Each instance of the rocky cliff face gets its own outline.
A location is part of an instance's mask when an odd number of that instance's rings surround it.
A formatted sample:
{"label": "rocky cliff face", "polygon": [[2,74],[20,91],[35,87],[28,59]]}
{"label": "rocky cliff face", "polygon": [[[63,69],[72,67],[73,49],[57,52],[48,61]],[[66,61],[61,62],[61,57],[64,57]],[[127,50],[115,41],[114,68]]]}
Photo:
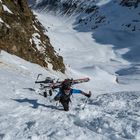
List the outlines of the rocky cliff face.
{"label": "rocky cliff face", "polygon": [[58,70],[62,72],[65,72],[65,66],[64,66],[62,57],[57,54],[50,43],[49,38],[45,35],[44,34],[44,30],[42,26],[33,14],[29,8],[27,2],[27,0],[0,0],[0,49],[16,55],[22,58],[31,62],[36,63],[44,67],[48,67],[48,63],[52,64],[54,70]]}

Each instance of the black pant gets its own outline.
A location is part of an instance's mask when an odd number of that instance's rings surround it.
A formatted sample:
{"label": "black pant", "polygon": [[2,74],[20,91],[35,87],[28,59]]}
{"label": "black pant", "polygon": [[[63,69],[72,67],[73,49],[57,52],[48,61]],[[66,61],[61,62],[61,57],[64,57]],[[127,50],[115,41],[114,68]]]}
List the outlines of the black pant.
{"label": "black pant", "polygon": [[69,111],[69,105],[70,99],[66,100],[61,100],[60,98],[60,103],[62,104],[65,111]]}

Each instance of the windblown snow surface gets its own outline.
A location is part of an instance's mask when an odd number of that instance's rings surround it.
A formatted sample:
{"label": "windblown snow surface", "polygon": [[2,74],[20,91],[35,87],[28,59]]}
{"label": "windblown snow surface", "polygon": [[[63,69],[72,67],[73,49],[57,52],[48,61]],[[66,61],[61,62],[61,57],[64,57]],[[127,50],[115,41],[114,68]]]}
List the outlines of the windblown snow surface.
{"label": "windblown snow surface", "polygon": [[[46,34],[50,37],[50,41],[55,48],[57,53],[58,53],[64,57],[64,61],[67,67],[66,74],[62,74],[51,70],[51,63],[47,70],[42,68],[38,65],[30,63],[13,55],[11,55],[1,50],[0,59],[0,140],[94,140],[123,140],[127,139],[136,140],[140,140],[140,65],[138,61],[129,62],[121,56],[130,51],[127,47],[128,44],[125,42],[127,48],[114,49],[114,46],[106,44],[104,45],[94,40],[92,33],[88,32],[79,32],[73,29],[72,19],[60,17],[57,17],[50,13],[48,14],[40,14],[36,13],[39,19],[47,30]],[[56,79],[58,78],[61,80],[67,78],[78,78],[89,77],[91,81],[73,86],[73,88],[77,88],[86,92],[91,91],[92,95],[83,111],[82,108],[86,97],[82,95],[73,95],[69,113],[62,110],[62,106],[50,101],[56,94],[55,92],[52,97],[45,98],[33,90],[34,87],[37,92],[39,85],[35,85],[34,83],[39,72],[43,75],[39,77],[39,80],[43,80],[48,76]],[[136,40],[133,44],[138,44],[140,40]],[[115,35],[114,31],[112,31],[112,35]],[[112,36],[111,41],[115,40]]]}

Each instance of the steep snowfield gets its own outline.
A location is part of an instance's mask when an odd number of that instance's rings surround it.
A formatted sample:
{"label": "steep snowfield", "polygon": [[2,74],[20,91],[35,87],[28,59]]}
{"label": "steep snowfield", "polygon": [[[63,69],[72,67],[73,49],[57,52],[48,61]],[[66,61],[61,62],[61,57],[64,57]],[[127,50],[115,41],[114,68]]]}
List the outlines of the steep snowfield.
{"label": "steep snowfield", "polygon": [[[73,29],[73,26],[74,18],[58,16],[57,17],[52,14],[41,14],[35,13],[37,14],[39,19],[43,25],[47,28],[48,32],[46,32],[47,34],[50,38],[51,42],[57,51],[61,55],[64,57],[65,64],[67,64],[71,68],[83,73],[90,77],[93,83],[91,88],[91,86],[87,87],[94,91],[98,94],[100,94],[99,92],[111,91],[130,90],[139,90],[139,81],[135,79],[139,79],[139,67],[137,66],[136,72],[133,73],[133,77],[130,73],[122,74],[126,71],[124,70],[129,71],[134,64],[122,58],[122,54],[123,55],[129,52],[129,47],[117,49],[116,50],[114,45],[110,45],[97,42],[97,38],[102,39],[102,41],[106,41],[106,37],[110,36],[110,41],[118,43],[126,43],[127,46],[128,44],[125,40],[126,36],[122,36],[122,39],[124,39],[124,42],[120,42],[120,40],[116,40],[114,31],[109,30],[109,31],[108,35],[103,33],[101,37],[97,36],[96,35],[97,34],[95,31],[95,37],[96,39],[92,38],[92,33],[90,32],[78,32]],[[133,42],[133,46],[139,44],[139,43],[140,42],[137,41]],[[124,84],[117,84],[115,79],[119,79],[119,83],[123,83]],[[132,86],[125,84],[125,83],[129,83],[129,81]],[[137,52],[137,48],[136,51],[134,48],[133,52]],[[138,56],[137,55],[132,57],[134,58]],[[120,75],[116,74],[117,71]],[[139,62],[137,62],[137,65],[139,65]],[[122,81],[123,78],[127,78],[123,80]],[[100,32],[102,33],[100,29],[99,32]],[[98,34],[101,35],[100,33]]]}
{"label": "steep snowfield", "polygon": [[[140,136],[140,104],[140,92],[130,91],[111,93],[108,92],[99,96],[93,95],[86,106],[84,110],[80,109],[83,107],[83,103],[86,99],[81,95],[75,95],[72,99],[72,103],[70,106],[70,112],[65,112],[60,109],[62,109],[61,105],[57,106],[56,107],[55,103],[50,103],[50,99],[53,97],[44,98],[30,89],[34,87],[34,82],[38,73],[42,73],[44,75],[39,79],[43,79],[47,76],[50,76],[56,78],[60,77],[65,78],[66,76],[56,73],[51,70],[47,71],[35,64],[32,64],[21,59],[15,56],[13,56],[2,51],[0,58],[0,124],[0,140],[59,140],[69,140],[73,139],[80,140],[92,139],[101,140],[119,140],[132,139],[139,140]],[[72,71],[67,73],[75,75],[75,77],[82,76],[80,73]],[[86,84],[92,87],[93,81]],[[81,88],[82,90],[87,85],[83,84]],[[38,85],[36,85],[34,89],[38,89]],[[102,85],[99,86],[102,88]],[[93,94],[95,94],[93,90]]]}
{"label": "steep snowfield", "polygon": [[[75,25],[73,24],[75,20],[74,17],[65,17],[53,15],[51,12],[47,14],[41,13],[42,14],[36,13],[39,20],[47,30],[46,34],[49,36],[51,43],[54,47],[57,53],[63,56],[67,69],[65,75],[58,72],[52,71],[51,66],[46,70],[35,64],[30,63],[13,55],[11,55],[3,51],[0,54],[0,140],[79,140],[124,140],[128,139],[135,140],[140,140],[140,70],[139,55],[139,32],[132,33],[118,30],[118,28],[114,29],[115,26],[111,26],[107,25],[105,28],[101,28],[93,32],[82,32],[83,27],[80,25],[79,31],[74,29]],[[36,78],[39,73],[44,74],[38,78],[43,81],[48,76],[56,79],[75,78],[89,77],[91,80],[87,83],[83,83],[72,87],[77,88],[87,92],[91,89],[92,95],[84,109],[82,110],[86,97],[81,95],[73,95],[69,113],[62,110],[62,106],[50,101],[55,95],[55,92],[52,97],[45,98],[37,93],[39,85],[34,85]],[[101,6],[111,2],[110,0],[97,0],[98,5]],[[31,89],[35,87],[35,91]]]}
{"label": "steep snowfield", "polygon": [[[57,51],[59,53],[64,56],[64,61],[67,65],[67,70],[66,75],[53,71],[49,68],[47,71],[36,64],[32,64],[12,55],[6,53],[2,51],[0,57],[0,127],[0,139],[5,140],[61,140],[69,140],[73,139],[80,140],[92,139],[101,140],[120,140],[131,139],[140,140],[140,104],[139,106],[140,99],[139,74],[134,72],[132,76],[129,72],[122,78],[121,83],[116,83],[116,76],[115,71],[124,68],[128,68],[131,64],[120,57],[129,50],[124,49],[117,53],[113,50],[112,46],[99,44],[93,40],[90,33],[80,33],[73,30],[70,21],[54,17],[51,15],[38,15],[38,17],[47,29],[51,42]],[[63,79],[67,77],[79,78],[88,76],[92,81],[75,86],[75,88],[79,88],[87,92],[91,90],[93,94],[84,110],[81,109],[86,98],[85,96],[79,95],[73,97],[69,112],[64,112],[61,105],[58,106],[54,103],[50,103],[50,99],[52,99],[55,94],[52,97],[44,98],[30,89],[34,87],[34,83],[39,72],[43,74],[40,80],[48,76],[55,78]],[[35,86],[36,91],[39,88],[37,84]],[[137,71],[140,69],[137,66]],[[130,80],[131,76],[133,79]]]}

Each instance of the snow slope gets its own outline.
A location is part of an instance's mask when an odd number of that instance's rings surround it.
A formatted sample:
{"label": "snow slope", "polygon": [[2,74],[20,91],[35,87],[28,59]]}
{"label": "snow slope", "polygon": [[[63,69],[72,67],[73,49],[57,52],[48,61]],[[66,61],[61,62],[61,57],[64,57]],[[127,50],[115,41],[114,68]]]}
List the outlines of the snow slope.
{"label": "snow slope", "polygon": [[[58,77],[65,78],[65,76],[61,74],[56,73],[51,70],[47,71],[35,64],[32,64],[21,59],[15,56],[13,56],[2,51],[0,58],[0,113],[0,139],[3,140],[58,140],[69,140],[73,139],[80,140],[92,139],[101,140],[119,140],[132,139],[139,140],[140,136],[140,108],[139,104],[140,100],[140,92],[130,91],[119,92],[113,93],[109,93],[102,94],[98,96],[93,95],[86,106],[84,110],[81,109],[85,98],[81,95],[75,95],[70,106],[70,112],[65,112],[60,109],[62,109],[61,105],[57,106],[53,103],[50,103],[50,97],[46,98],[43,97],[31,90],[30,89],[34,87],[34,82],[38,73],[43,73],[43,77],[40,77],[40,79],[50,76],[56,78]],[[80,73],[77,75],[73,73],[73,76],[80,76]],[[34,89],[38,89],[38,85],[36,85]],[[80,88],[84,88],[85,84],[84,85]],[[90,86],[93,84],[91,81]]]}
{"label": "snow slope", "polygon": [[[89,86],[90,89],[93,90],[99,94],[103,89],[103,94],[105,91],[109,91],[132,90],[139,90],[139,80],[135,80],[140,78],[139,75],[139,68],[137,65],[137,70],[133,74],[125,72],[125,70],[129,71],[129,67],[131,70],[131,67],[135,64],[139,65],[139,62],[135,63],[132,63],[123,58],[122,55],[124,55],[129,52],[129,48],[121,48],[116,50],[113,43],[105,44],[96,41],[96,39],[92,38],[92,32],[78,32],[73,29],[73,23],[75,19],[73,18],[58,16],[57,17],[51,13],[49,14],[41,14],[35,13],[39,16],[38,17],[42,24],[46,27],[48,31],[47,34],[50,38],[51,42],[59,54],[60,53],[64,58],[65,64],[67,64],[71,68],[81,72],[85,74],[90,77],[93,83],[92,86],[93,87]],[[116,39],[115,36],[110,36],[110,40],[112,40]],[[106,36],[104,37],[101,36],[99,39],[106,40]],[[136,42],[133,42],[137,47],[138,41],[134,41]],[[115,33],[112,31],[110,31],[109,35]],[[120,84],[117,84],[116,81],[118,79]],[[99,37],[100,36],[96,36],[96,31],[95,33],[95,38]],[[116,40],[116,43],[119,43],[119,40]],[[121,38],[125,39],[125,36]],[[126,41],[122,42],[126,44]],[[133,51],[137,52],[137,49]],[[137,57],[137,55],[132,57]],[[129,84],[125,83],[130,83],[130,86]],[[100,85],[102,85],[102,89],[101,87]],[[100,29],[99,32],[101,32]]]}
{"label": "snow slope", "polygon": [[[113,30],[113,26],[106,28],[101,28],[95,32],[82,32],[74,29],[74,25],[75,17],[65,17],[53,15],[51,12],[47,14],[34,12],[47,30],[46,34],[49,36],[50,40],[56,51],[58,53],[63,56],[67,68],[66,75],[58,72],[52,71],[51,66],[46,70],[35,64],[30,63],[13,55],[11,55],[3,51],[0,54],[0,132],[0,140],[70,140],[93,140],[91,139],[100,140],[124,140],[128,139],[135,140],[140,140],[140,68],[138,46],[139,46],[138,33],[136,33],[133,37],[131,33]],[[53,78],[63,79],[67,77],[72,78],[90,77],[90,82],[77,85],[73,88],[79,88],[85,92],[92,91],[92,95],[85,107],[82,111],[83,104],[85,101],[86,97],[81,95],[74,95],[69,112],[64,112],[61,105],[56,106],[56,103],[49,101],[55,96],[55,92],[52,97],[45,98],[32,90],[33,86],[37,92],[39,85],[33,85],[36,78],[39,73],[44,74],[38,79],[43,80],[49,76]],[[106,0],[102,3],[98,2],[98,6],[103,5],[111,1]],[[122,44],[125,46],[115,49],[116,44]],[[131,58],[128,54],[128,52],[132,52],[133,62]],[[127,42],[126,36],[133,40]],[[129,43],[133,43],[134,49],[130,45],[128,48]],[[128,60],[123,56],[127,54]],[[123,41],[120,40],[120,34]]]}

